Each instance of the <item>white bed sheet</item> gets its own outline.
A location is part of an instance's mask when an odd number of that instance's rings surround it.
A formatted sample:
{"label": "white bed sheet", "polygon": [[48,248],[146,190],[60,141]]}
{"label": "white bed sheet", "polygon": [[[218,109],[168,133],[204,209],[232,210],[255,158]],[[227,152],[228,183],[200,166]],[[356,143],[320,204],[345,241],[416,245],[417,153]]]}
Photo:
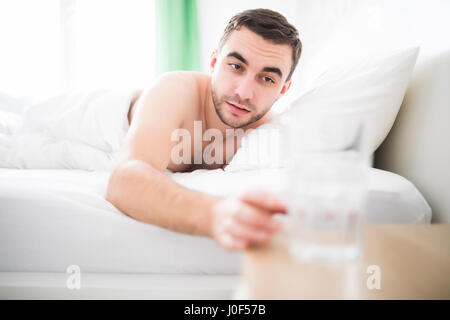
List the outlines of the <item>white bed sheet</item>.
{"label": "white bed sheet", "polygon": [[[390,172],[374,168],[369,168],[367,176],[368,198],[366,222],[380,224],[401,223],[405,224],[414,223],[431,223],[432,210],[423,196],[413,183],[401,176]],[[288,176],[288,170],[284,168],[269,168],[258,170],[248,170],[227,172],[220,169],[216,170],[197,170],[191,173],[172,173],[172,177],[179,183],[185,186],[196,190],[221,196],[225,196],[238,193],[251,188],[262,188],[274,193],[283,198],[287,192],[286,188],[288,184],[285,180]],[[281,215],[277,216],[281,219],[286,219]]]}
{"label": "white bed sheet", "polygon": [[168,274],[237,274],[239,265],[239,254],[227,252],[219,248],[213,240],[209,238],[178,233],[134,220],[119,211],[104,199],[109,174],[105,172],[90,172],[78,170],[32,170],[0,169],[0,271],[20,271],[65,272],[69,265],[78,265],[83,272],[163,273]]}
{"label": "white bed sheet", "polygon": [[69,275],[65,273],[30,272],[0,272],[0,300],[9,299],[71,299],[157,299],[209,300],[248,299],[244,279],[238,275],[199,275],[177,274],[129,274],[107,273],[89,273],[83,272],[81,277],[80,290],[68,290],[66,283]]}
{"label": "white bed sheet", "polygon": [[[120,212],[104,198],[109,177],[109,172],[91,172],[80,170],[34,170],[0,169],[0,272],[64,272],[69,265],[78,265],[83,272],[94,272],[176,274],[238,274],[240,270],[240,253],[231,253],[220,249],[212,239],[178,233],[137,221]],[[429,223],[431,219],[431,210],[423,197],[411,182],[395,174],[372,168],[369,175],[369,204],[367,222],[372,223]],[[284,189],[283,170],[273,170],[226,172],[219,170],[198,170],[191,173],[168,173],[178,182],[186,187],[223,196],[234,194],[256,185],[281,195]]]}

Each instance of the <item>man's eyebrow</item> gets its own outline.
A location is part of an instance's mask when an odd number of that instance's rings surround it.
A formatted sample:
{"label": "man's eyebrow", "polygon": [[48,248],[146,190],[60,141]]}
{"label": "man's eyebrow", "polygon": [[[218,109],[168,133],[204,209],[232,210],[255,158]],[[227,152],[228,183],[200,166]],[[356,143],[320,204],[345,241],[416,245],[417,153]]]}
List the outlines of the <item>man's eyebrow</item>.
{"label": "man's eyebrow", "polygon": [[274,73],[278,75],[279,75],[280,78],[282,78],[282,73],[280,69],[275,67],[264,67],[263,70],[265,72],[269,72]]}
{"label": "man's eyebrow", "polygon": [[[233,57],[239,60],[246,65],[248,65],[248,61],[237,52],[235,51],[228,53],[227,57]],[[269,72],[277,74],[281,79],[282,77],[282,73],[280,69],[276,67],[264,67],[263,70],[263,72]]]}
{"label": "man's eyebrow", "polygon": [[232,52],[231,52],[226,56],[229,57],[233,57],[239,60],[243,63],[247,65],[248,65],[248,63],[246,59],[241,56],[238,52],[234,51]]}

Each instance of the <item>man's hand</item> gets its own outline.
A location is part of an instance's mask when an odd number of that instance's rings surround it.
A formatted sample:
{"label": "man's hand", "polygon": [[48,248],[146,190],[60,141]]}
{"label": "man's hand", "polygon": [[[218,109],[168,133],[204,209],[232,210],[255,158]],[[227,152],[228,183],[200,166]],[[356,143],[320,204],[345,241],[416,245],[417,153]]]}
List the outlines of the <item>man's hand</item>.
{"label": "man's hand", "polygon": [[261,190],[253,190],[234,197],[230,197],[220,201],[212,208],[212,232],[213,238],[217,241],[220,246],[229,251],[242,250],[247,248],[252,243],[256,243],[263,244],[268,242],[273,232],[281,230],[281,224],[273,218],[273,213],[286,213],[286,206],[281,200],[272,194]]}

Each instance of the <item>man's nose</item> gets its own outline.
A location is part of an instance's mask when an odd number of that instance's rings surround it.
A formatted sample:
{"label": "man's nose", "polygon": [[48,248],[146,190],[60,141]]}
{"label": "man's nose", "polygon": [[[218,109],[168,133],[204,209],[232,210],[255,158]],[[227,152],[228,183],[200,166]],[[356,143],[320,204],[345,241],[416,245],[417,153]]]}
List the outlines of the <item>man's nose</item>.
{"label": "man's nose", "polygon": [[253,98],[253,81],[251,77],[247,76],[241,78],[235,91],[238,96],[243,100],[249,100]]}

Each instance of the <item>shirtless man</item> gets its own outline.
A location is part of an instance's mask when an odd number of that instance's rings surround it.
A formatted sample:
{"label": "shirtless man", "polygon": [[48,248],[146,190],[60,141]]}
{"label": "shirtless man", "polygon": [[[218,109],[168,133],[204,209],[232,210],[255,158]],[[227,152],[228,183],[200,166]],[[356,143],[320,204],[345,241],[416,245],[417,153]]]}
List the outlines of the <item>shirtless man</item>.
{"label": "shirtless man", "polygon": [[271,107],[291,86],[291,77],[301,53],[301,45],[297,30],[278,13],[263,9],[244,11],[231,19],[219,44],[219,48],[212,53],[210,63],[211,75],[194,72],[174,72],[165,74],[158,79],[153,86],[140,93],[129,112],[130,127],[119,157],[118,163],[112,173],[108,186],[107,199],[123,212],[137,220],[179,232],[212,237],[223,248],[229,251],[243,250],[253,243],[264,243],[270,240],[271,234],[282,227],[273,217],[273,213],[286,213],[286,205],[272,194],[259,190],[252,190],[238,196],[223,198],[183,188],[163,172],[167,169],[174,171],[191,171],[197,169],[223,168],[229,161],[224,150],[221,163],[194,163],[193,158],[196,152],[201,154],[210,142],[204,140],[201,145],[194,144],[194,138],[190,139],[190,160],[183,164],[173,160],[172,150],[178,142],[171,139],[173,132],[180,129],[186,130],[194,137],[194,121],[201,124],[202,132],[214,128],[220,130],[224,139],[223,148],[229,147],[231,141],[234,155],[239,145],[239,135],[226,139],[230,129],[240,128],[244,130],[255,128],[268,121],[272,117]]}

